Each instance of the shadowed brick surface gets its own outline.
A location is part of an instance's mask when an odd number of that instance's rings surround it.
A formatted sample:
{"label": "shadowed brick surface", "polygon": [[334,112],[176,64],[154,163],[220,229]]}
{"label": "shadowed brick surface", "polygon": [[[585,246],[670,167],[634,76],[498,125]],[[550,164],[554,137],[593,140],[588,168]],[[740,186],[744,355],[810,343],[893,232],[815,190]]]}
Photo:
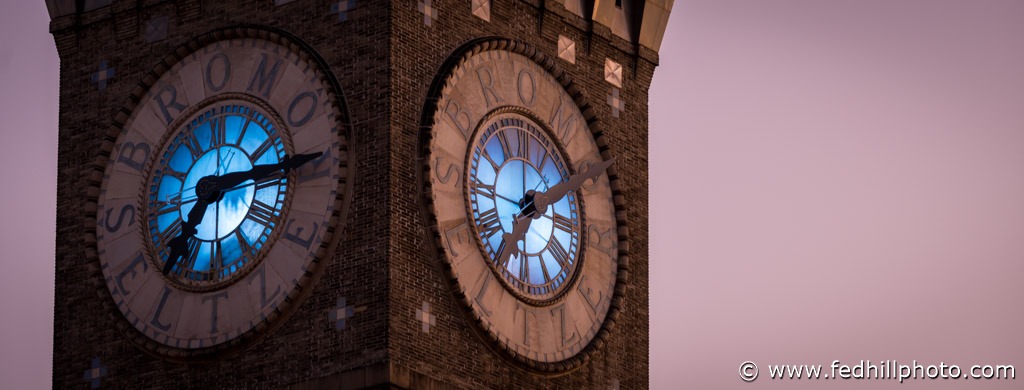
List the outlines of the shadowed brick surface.
{"label": "shadowed brick surface", "polygon": [[[657,56],[643,47],[635,59],[633,47],[600,24],[589,25],[556,1],[488,0],[488,21],[473,13],[472,0],[374,1],[345,2],[310,0],[199,1],[115,0],[109,5],[82,14],[57,17],[50,24],[61,60],[59,129],[55,323],[53,387],[80,388],[91,385],[95,357],[102,365],[101,388],[359,388],[369,386],[417,388],[648,388],[647,95]],[[329,64],[348,110],[355,177],[351,205],[333,258],[311,294],[283,324],[242,351],[188,364],[156,356],[139,348],[117,327],[121,315],[103,304],[110,296],[96,272],[95,242],[86,240],[85,226],[96,214],[84,206],[101,179],[91,176],[99,149],[115,141],[105,135],[133,92],[167,54],[213,30],[248,25],[270,27],[306,43]],[[557,61],[560,35],[574,44],[575,62],[558,62],[593,109],[616,165],[629,226],[629,278],[622,310],[608,339],[581,369],[554,378],[532,374],[503,360],[467,320],[444,279],[424,221],[419,171],[421,120],[430,85],[453,52],[468,41],[490,35],[520,40]],[[607,58],[621,65],[620,107],[616,117],[604,71]],[[116,67],[116,78],[94,79],[100,57]],[[167,26],[151,25],[159,17]]]}

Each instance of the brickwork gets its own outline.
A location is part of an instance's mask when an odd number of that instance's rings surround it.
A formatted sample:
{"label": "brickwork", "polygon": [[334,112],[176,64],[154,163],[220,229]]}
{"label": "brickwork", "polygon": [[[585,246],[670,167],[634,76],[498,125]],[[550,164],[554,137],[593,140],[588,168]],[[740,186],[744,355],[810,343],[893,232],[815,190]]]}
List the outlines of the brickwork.
{"label": "brickwork", "polygon": [[[388,171],[387,106],[388,84],[386,43],[389,30],[386,17],[377,20],[376,15],[387,15],[386,3],[367,3],[349,12],[350,19],[341,24],[326,3],[302,0],[276,7],[272,1],[221,2],[201,1],[115,1],[112,6],[80,15],[55,19],[51,25],[61,59],[58,195],[54,368],[54,387],[78,388],[87,384],[82,377],[94,357],[100,357],[109,372],[99,380],[102,388],[275,388],[341,373],[383,362],[386,358],[387,266],[388,209],[381,206],[388,193],[385,179]],[[95,243],[84,242],[84,227],[95,212],[85,208],[89,185],[98,185],[98,178],[89,176],[104,144],[115,141],[105,137],[116,113],[130,103],[128,97],[167,54],[210,31],[241,25],[262,25],[285,31],[305,42],[327,62],[340,84],[352,127],[355,173],[353,200],[333,259],[310,295],[280,327],[241,352],[189,364],[165,360],[140,350],[117,326],[122,319],[102,303],[110,295],[95,277],[87,251],[95,251]],[[351,305],[365,308],[346,321],[346,327],[340,331],[329,317],[341,296]],[[163,16],[168,17],[168,39],[146,43],[145,20]],[[102,92],[89,79],[102,59],[117,71]]]}
{"label": "brickwork", "polygon": [[[631,47],[602,25],[594,24],[589,45],[586,23],[556,2],[547,2],[542,27],[538,17],[540,2],[520,1],[491,2],[490,23],[472,15],[469,6],[460,1],[434,1],[440,16],[426,28],[421,13],[415,8],[398,2],[393,9],[393,127],[398,129],[392,137],[393,174],[391,207],[396,215],[423,215],[418,183],[408,179],[423,151],[419,149],[419,130],[430,83],[455,50],[475,37],[498,36],[516,38],[556,60],[559,34],[577,41],[576,64],[559,63],[592,107],[616,164],[629,225],[630,276],[621,312],[606,345],[599,347],[587,364],[569,374],[551,378],[511,366],[479,336],[449,291],[438,257],[429,249],[431,237],[422,230],[424,219],[396,218],[392,220],[391,271],[390,358],[394,364],[460,388],[607,388],[616,380],[622,388],[648,388],[647,237],[647,95],[657,56],[647,52],[634,64]],[[620,95],[627,108],[615,119],[610,106],[604,104],[613,86],[604,80],[605,58],[624,64],[624,79]],[[413,315],[421,301],[430,301],[437,317],[437,325],[428,335],[421,332]]]}
{"label": "brickwork", "polygon": [[[85,374],[98,358],[105,370],[96,383],[102,388],[357,388],[367,386],[486,388],[606,388],[617,382],[623,388],[648,388],[647,95],[656,62],[655,53],[643,48],[635,59],[631,46],[599,23],[591,26],[553,1],[491,0],[488,21],[472,13],[471,0],[436,0],[429,2],[434,16],[421,12],[423,1],[347,1],[344,8],[322,0],[180,1],[114,0],[111,5],[81,14],[57,17],[50,25],[61,58],[58,169],[55,329],[53,372],[54,388],[81,388],[93,383]],[[162,358],[131,343],[118,325],[119,313],[103,302],[111,297],[97,276],[96,243],[86,239],[85,226],[94,222],[96,210],[86,207],[101,179],[93,173],[104,149],[111,149],[110,128],[152,71],[171,52],[212,31],[239,26],[267,26],[304,42],[325,60],[338,83],[351,126],[349,164],[354,164],[354,193],[333,259],[307,299],[277,328],[242,351],[186,363]],[[421,181],[421,122],[429,87],[453,52],[471,39],[495,35],[522,40],[559,63],[593,109],[616,165],[628,222],[629,278],[622,310],[607,339],[581,368],[557,378],[533,374],[504,361],[467,321],[443,276],[424,218]],[[618,93],[625,106],[615,118],[606,100],[615,87],[603,79],[606,57],[623,65],[623,81]],[[557,58],[559,34],[576,42],[575,65]],[[92,78],[103,60],[115,70],[102,89]],[[151,20],[166,17],[166,38],[146,28]],[[349,306],[343,328],[337,325],[339,299]],[[428,327],[416,314],[426,306],[434,317]]]}

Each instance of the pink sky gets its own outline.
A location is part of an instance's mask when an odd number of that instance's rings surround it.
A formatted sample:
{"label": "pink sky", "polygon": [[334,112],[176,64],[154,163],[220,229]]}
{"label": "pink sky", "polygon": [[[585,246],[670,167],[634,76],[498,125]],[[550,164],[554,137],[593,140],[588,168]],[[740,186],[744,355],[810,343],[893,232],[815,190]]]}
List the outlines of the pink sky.
{"label": "pink sky", "polygon": [[[878,0],[844,1],[796,0],[676,0],[651,93],[651,386],[658,389],[738,389],[1021,388],[1019,381],[834,381],[773,381],[766,378],[766,364],[856,364],[860,359],[962,364],[1013,364],[1024,370],[1024,282],[1024,20],[1024,1]],[[58,62],[43,0],[4,3],[0,18],[0,112],[7,141],[0,144],[0,162],[8,191],[0,192],[5,223],[0,224],[0,363],[0,380],[9,388],[43,388],[49,385],[52,324]],[[762,365],[761,378],[751,384],[739,381],[737,367],[747,359]]]}
{"label": "pink sky", "polygon": [[[653,388],[738,389],[1022,388],[1020,381],[920,381],[904,383],[873,381],[787,382],[766,380],[765,364],[828,364],[837,359],[852,365],[862,359],[955,364],[1013,364],[1024,370],[1024,309],[1024,110],[1024,1],[676,1],[651,92],[651,382]],[[739,381],[738,366],[747,359],[762,365],[761,378],[750,384]]]}

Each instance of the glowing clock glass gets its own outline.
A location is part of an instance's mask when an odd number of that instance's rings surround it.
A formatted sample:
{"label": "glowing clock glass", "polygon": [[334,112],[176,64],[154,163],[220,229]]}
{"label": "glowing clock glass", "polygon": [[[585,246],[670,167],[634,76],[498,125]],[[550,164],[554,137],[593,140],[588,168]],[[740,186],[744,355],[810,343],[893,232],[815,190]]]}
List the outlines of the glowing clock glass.
{"label": "glowing clock glass", "polygon": [[218,198],[208,202],[200,202],[197,190],[201,178],[251,170],[256,166],[278,164],[285,158],[286,154],[281,134],[267,116],[251,105],[232,103],[213,106],[181,126],[158,157],[148,192],[150,237],[154,250],[162,262],[166,262],[171,253],[168,243],[180,234],[194,207],[206,207],[206,211],[189,245],[188,255],[170,269],[169,275],[188,285],[210,286],[231,280],[258,260],[262,249],[280,220],[286,197],[288,182],[286,175],[272,175],[256,180],[249,179],[221,191]]}
{"label": "glowing clock glass", "polygon": [[581,222],[580,209],[576,195],[572,191],[541,210],[531,210],[537,213],[521,241],[515,241],[516,251],[506,251],[504,245],[513,245],[504,237],[512,232],[516,218],[523,218],[533,204],[531,194],[547,192],[550,187],[568,179],[570,173],[561,152],[547,134],[532,119],[517,113],[504,113],[491,118],[480,131],[471,149],[467,185],[469,209],[480,241],[491,264],[510,288],[532,299],[546,299],[556,296],[572,277],[578,261]]}

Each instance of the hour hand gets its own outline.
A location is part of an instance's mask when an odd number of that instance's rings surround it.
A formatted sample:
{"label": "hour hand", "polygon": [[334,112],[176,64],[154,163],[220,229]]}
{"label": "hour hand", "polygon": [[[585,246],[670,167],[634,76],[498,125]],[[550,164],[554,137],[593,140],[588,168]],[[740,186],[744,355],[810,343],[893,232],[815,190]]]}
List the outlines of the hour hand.
{"label": "hour hand", "polygon": [[165,275],[169,274],[180,259],[189,255],[189,239],[193,237],[197,232],[196,228],[202,221],[205,215],[208,203],[202,199],[197,201],[188,215],[188,221],[184,222],[182,226],[182,230],[179,235],[169,241],[167,246],[171,249],[162,271]]}
{"label": "hour hand", "polygon": [[503,234],[502,243],[497,258],[502,266],[507,263],[509,258],[515,253],[519,252],[518,246],[518,242],[524,239],[526,234],[529,230],[533,217],[522,215],[514,218],[512,232]]}
{"label": "hour hand", "polygon": [[165,275],[169,274],[178,261],[185,256],[188,255],[188,241],[191,237],[183,232],[166,244],[170,248],[170,252],[162,270],[163,274]]}

